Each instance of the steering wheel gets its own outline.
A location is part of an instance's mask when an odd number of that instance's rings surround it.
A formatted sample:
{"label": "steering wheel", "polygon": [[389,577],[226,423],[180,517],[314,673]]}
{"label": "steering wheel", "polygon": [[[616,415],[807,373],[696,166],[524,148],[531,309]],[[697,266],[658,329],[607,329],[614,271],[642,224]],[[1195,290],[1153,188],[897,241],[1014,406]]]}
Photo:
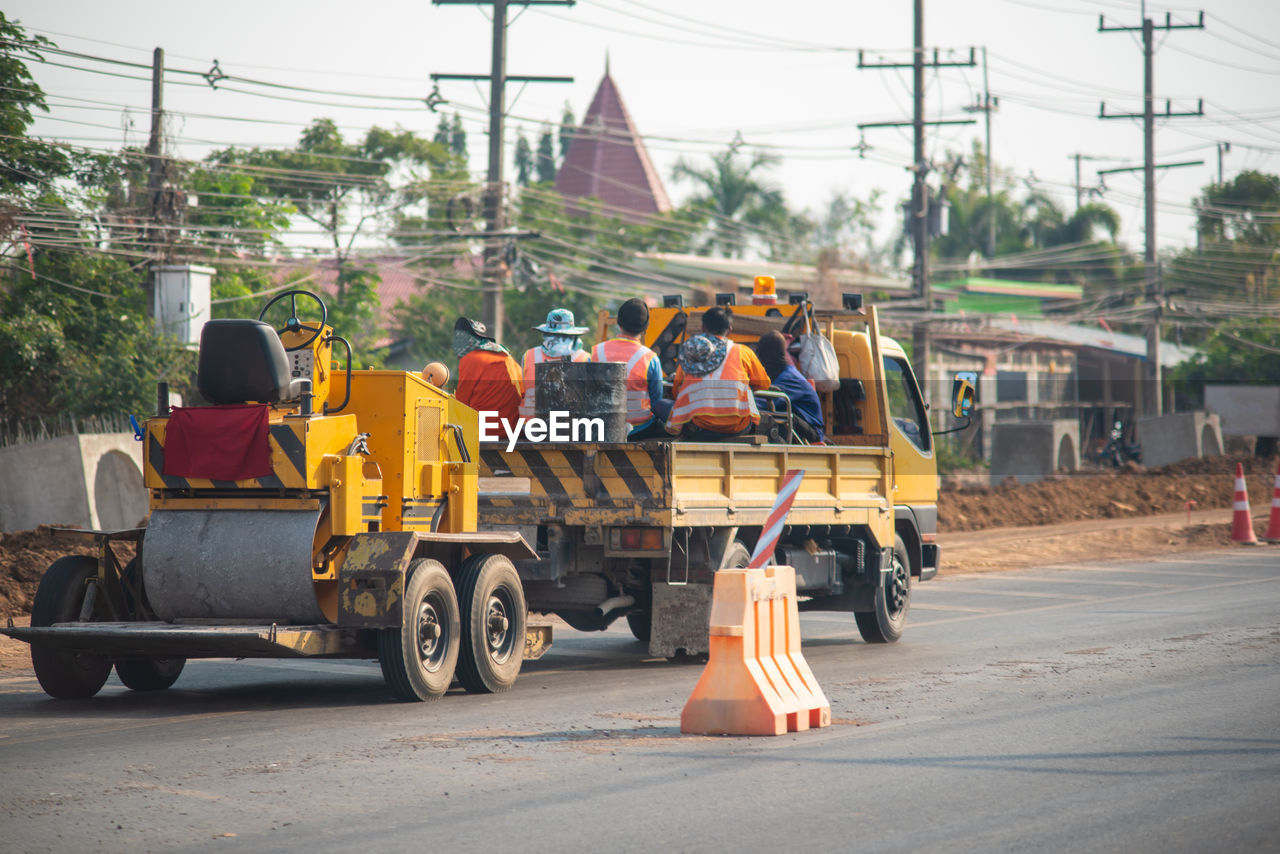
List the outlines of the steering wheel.
{"label": "steering wheel", "polygon": [[[258,316],[258,320],[262,321],[273,305],[287,297],[290,299],[290,315],[283,328],[276,331],[282,335],[287,332],[297,332],[301,330],[313,331],[312,335],[304,341],[294,346],[284,348],[287,353],[307,348],[323,331],[327,318],[327,307],[323,300],[313,292],[305,290],[298,289],[283,292],[274,297],[263,307]],[[298,296],[308,297],[319,306],[321,316],[319,324],[315,326],[303,323],[297,316],[296,300]]]}

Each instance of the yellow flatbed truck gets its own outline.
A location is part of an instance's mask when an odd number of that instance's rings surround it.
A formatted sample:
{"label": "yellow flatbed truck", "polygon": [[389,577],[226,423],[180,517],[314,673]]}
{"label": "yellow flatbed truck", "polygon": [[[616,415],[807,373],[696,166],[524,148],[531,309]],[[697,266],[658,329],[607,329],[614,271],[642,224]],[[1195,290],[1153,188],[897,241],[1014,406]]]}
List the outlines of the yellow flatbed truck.
{"label": "yellow flatbed truck", "polygon": [[[852,611],[865,641],[895,642],[904,629],[913,581],[932,578],[940,565],[936,533],[937,474],[926,408],[905,353],[895,341],[880,335],[876,309],[812,312],[803,304],[734,307],[734,340],[749,345],[770,329],[796,333],[816,327],[833,345],[840,367],[840,388],[820,394],[830,445],[766,444],[758,437],[719,442],[647,441],[632,443],[481,443],[479,457],[480,495],[478,505],[479,529],[520,528],[539,556],[516,562],[530,610],[556,614],[579,630],[602,630],[621,616],[656,657],[707,652],[712,582],[716,570],[745,565],[788,469],[806,472],[775,555],[776,563],[794,566],[803,608]],[[658,354],[669,377],[677,346],[696,329],[701,310],[676,305],[652,310],[647,342]],[[600,337],[603,341],[612,318],[602,315]]]}

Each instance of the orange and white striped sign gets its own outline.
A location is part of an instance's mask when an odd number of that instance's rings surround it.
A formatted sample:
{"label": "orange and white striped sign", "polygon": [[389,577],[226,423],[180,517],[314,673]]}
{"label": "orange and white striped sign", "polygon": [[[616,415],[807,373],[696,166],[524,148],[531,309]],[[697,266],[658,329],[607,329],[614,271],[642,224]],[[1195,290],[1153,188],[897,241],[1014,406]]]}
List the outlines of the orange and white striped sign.
{"label": "orange and white striped sign", "polygon": [[788,470],[784,476],[778,496],[763,527],[755,549],[748,564],[748,568],[760,568],[765,566],[775,551],[783,529],[786,518],[793,503],[804,475],[803,470]]}

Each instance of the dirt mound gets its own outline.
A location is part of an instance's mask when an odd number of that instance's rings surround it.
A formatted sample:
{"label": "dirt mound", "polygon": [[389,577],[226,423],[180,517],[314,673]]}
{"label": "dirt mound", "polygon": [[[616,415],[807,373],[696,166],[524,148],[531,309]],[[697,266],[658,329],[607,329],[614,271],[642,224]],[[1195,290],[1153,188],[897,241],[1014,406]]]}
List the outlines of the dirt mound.
{"label": "dirt mound", "polygon": [[[75,527],[70,525],[56,526],[45,525],[33,530],[0,534],[0,618],[29,614],[36,588],[45,570],[52,562],[63,556],[80,554],[93,556],[97,554],[95,545],[78,539],[55,535],[51,529],[58,527]],[[120,543],[115,545],[116,553],[123,562],[129,560],[133,553],[133,543]]]}
{"label": "dirt mound", "polygon": [[970,531],[996,527],[1029,526],[1100,519],[1134,517],[1185,511],[1190,500],[1194,509],[1229,508],[1233,499],[1235,463],[1244,464],[1251,506],[1255,511],[1270,507],[1277,461],[1245,457],[1215,457],[1183,461],[1153,470],[1134,465],[1128,469],[1058,475],[1032,484],[1018,484],[1013,477],[993,487],[976,487],[949,483],[946,477],[939,500],[939,528],[944,531]]}

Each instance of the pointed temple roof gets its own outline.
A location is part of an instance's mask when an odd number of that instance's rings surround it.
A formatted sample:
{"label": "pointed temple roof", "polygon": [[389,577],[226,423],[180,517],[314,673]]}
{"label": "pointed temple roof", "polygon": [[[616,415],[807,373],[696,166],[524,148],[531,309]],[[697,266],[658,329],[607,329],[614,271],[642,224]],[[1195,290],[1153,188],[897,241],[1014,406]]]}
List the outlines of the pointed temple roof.
{"label": "pointed temple roof", "polygon": [[671,205],[659,176],[635,127],[610,74],[607,59],[605,73],[581,124],[577,129],[556,179],[555,187],[563,196],[576,198],[597,197],[608,211],[619,214],[625,219],[639,220],[651,215],[671,211]]}

